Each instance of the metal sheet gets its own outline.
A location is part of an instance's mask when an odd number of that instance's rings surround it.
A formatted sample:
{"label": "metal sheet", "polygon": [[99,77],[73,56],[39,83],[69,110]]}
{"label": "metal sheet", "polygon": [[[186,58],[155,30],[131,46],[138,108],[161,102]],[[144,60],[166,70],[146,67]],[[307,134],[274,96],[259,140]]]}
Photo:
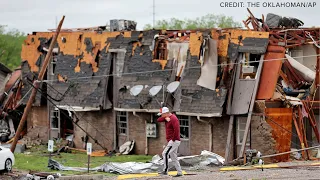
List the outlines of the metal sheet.
{"label": "metal sheet", "polygon": [[[280,153],[290,151],[291,145],[291,140],[292,132],[291,134],[292,126],[292,109],[290,108],[267,108],[265,109],[266,115],[266,120],[268,124],[272,127],[272,135],[276,142],[276,147],[275,147],[279,154]],[[275,157],[275,160],[283,162],[284,161],[288,161],[290,157],[290,154],[285,154],[287,155],[283,155]]]}
{"label": "metal sheet", "polygon": [[248,112],[249,107],[253,91],[255,83],[255,80],[253,79],[237,79],[235,83],[234,94],[233,93],[232,105],[231,114],[235,115],[238,114],[247,114]]}
{"label": "metal sheet", "polygon": [[260,79],[259,89],[257,94],[257,98],[255,98],[260,100],[264,99],[271,99],[275,90],[282,64],[282,58],[284,58],[285,54],[285,49],[284,47],[276,46],[270,46],[269,44],[265,58],[266,62],[265,60],[263,67],[262,72]]}

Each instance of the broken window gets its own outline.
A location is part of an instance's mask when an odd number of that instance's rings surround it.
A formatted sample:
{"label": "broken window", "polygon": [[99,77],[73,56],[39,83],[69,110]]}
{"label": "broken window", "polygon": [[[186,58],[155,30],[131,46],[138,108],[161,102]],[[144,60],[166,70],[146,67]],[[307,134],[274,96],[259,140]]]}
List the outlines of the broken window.
{"label": "broken window", "polygon": [[[243,140],[245,129],[246,124],[247,120],[247,117],[238,117],[237,120],[237,145],[241,145]],[[247,139],[246,146],[250,146],[250,129],[248,135]]]}
{"label": "broken window", "polygon": [[256,78],[256,74],[259,64],[261,56],[262,55],[255,54],[245,53],[244,52],[241,66],[241,70],[240,79],[254,79]]}
{"label": "broken window", "polygon": [[128,126],[128,113],[126,112],[117,112],[117,117],[118,129],[118,133],[122,135],[127,135],[128,129],[127,130]]}
{"label": "broken window", "polygon": [[190,135],[190,117],[188,116],[178,116],[178,118],[180,122],[180,137],[183,139],[189,139]]}
{"label": "broken window", "polygon": [[56,55],[55,57],[54,55],[53,58],[51,62],[50,69],[51,75],[55,75],[55,70],[57,59]]}
{"label": "broken window", "polygon": [[165,39],[157,39],[155,45],[154,52],[153,56],[154,55],[153,59],[158,60],[167,60],[168,52],[167,47],[167,43]]}
{"label": "broken window", "polygon": [[51,111],[51,115],[50,119],[51,129],[59,129],[60,125],[60,113],[59,109],[55,109]]}

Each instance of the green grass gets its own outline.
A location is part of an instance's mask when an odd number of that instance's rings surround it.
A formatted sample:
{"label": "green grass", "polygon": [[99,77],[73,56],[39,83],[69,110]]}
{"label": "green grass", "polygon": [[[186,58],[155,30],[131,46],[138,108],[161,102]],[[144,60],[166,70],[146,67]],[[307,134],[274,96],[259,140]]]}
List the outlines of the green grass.
{"label": "green grass", "polygon": [[[16,161],[14,167],[15,169],[22,170],[41,172],[52,172],[47,168],[49,156],[41,146],[38,150],[33,149],[29,150],[30,154],[15,154]],[[90,157],[90,166],[91,168],[99,166],[107,162],[146,162],[151,160],[152,156],[138,155],[120,155],[122,156],[102,157]],[[88,156],[84,153],[60,153],[60,155],[53,156],[52,158],[60,163],[65,166],[76,167],[87,167]],[[61,174],[82,174],[83,172],[62,171],[64,172]],[[103,173],[106,175],[108,173]]]}

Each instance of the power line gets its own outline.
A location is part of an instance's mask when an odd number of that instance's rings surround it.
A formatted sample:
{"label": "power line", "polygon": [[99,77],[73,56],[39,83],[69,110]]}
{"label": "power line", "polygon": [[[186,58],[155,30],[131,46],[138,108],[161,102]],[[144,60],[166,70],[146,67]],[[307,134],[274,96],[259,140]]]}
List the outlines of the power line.
{"label": "power line", "polygon": [[[279,127],[289,133],[292,133],[292,135],[299,138],[298,134],[293,132],[294,131],[291,131],[287,129],[283,126],[274,121],[272,117],[266,116],[268,120],[272,121],[271,122]],[[296,142],[291,141],[292,143],[298,146],[301,146],[301,143],[300,145],[295,143]],[[312,144],[312,141],[311,143],[308,139],[307,142]]]}
{"label": "power line", "polygon": [[[63,115],[73,122],[73,124],[74,124],[78,127],[84,132],[85,132],[87,136],[94,140],[95,143],[105,150],[107,150],[107,148],[101,145],[97,139],[96,139],[87,132],[70,117],[69,116],[68,114],[63,111],[61,111]],[[48,99],[45,93],[44,93],[39,89],[36,90],[48,101],[55,107],[59,109],[59,108],[49,97]],[[33,87],[31,88],[35,88],[33,84],[30,83],[32,82],[26,81]],[[89,123],[89,122],[85,120],[85,121]]]}
{"label": "power line", "polygon": [[155,27],[155,0],[153,0],[153,30]]}
{"label": "power line", "polygon": [[[96,76],[88,76],[73,78],[68,78],[68,80],[88,79],[93,78],[100,78],[113,76],[124,75],[125,75],[144,74],[158,72],[162,72],[175,70],[177,69],[172,68],[170,69],[159,70],[143,71],[139,72],[123,73],[112,74]],[[273,61],[284,60],[288,58],[276,58],[278,59],[260,60],[250,61],[250,63],[259,62],[263,61],[264,62],[268,62]],[[241,62],[237,62],[239,63],[229,63],[225,64],[209,65],[212,67],[216,67],[230,65],[244,64]],[[301,56],[291,57],[294,58],[299,58],[312,57],[316,57],[320,56],[320,54],[316,54],[314,55]],[[201,66],[195,66],[191,67],[186,67],[183,69],[194,69],[201,68]],[[60,80],[44,80],[40,82],[57,82]],[[310,58],[309,60],[311,60]]]}

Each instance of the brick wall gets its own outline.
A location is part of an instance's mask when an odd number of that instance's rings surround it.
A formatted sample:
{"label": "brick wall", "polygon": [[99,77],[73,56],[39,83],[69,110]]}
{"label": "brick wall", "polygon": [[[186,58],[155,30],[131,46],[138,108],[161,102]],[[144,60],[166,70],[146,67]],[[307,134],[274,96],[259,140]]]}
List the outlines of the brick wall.
{"label": "brick wall", "polygon": [[134,116],[132,112],[128,112],[128,117],[129,135],[129,140],[135,140],[135,144],[134,151],[135,154],[145,154],[146,141],[145,122],[146,120],[150,120],[150,114],[142,113],[136,113],[136,116]]}
{"label": "brick wall", "polygon": [[[79,118],[78,126],[79,125],[80,126],[96,139],[97,139],[99,143],[106,147],[109,151],[113,149],[114,135],[114,122],[113,111],[109,110],[105,110],[103,111],[81,112],[76,113]],[[80,129],[80,128],[75,125],[74,128],[74,142],[76,147],[78,148],[82,148],[82,142],[81,137],[83,137],[87,134]],[[93,140],[89,138],[89,143],[90,141],[93,145],[93,149],[95,150],[102,149],[101,147],[96,144]]]}
{"label": "brick wall", "polygon": [[28,132],[27,136],[31,138],[31,139],[38,138],[44,141],[47,141],[48,139],[48,129],[49,121],[48,117],[47,106],[33,106],[31,110],[28,115],[27,120],[27,128]]}
{"label": "brick wall", "polygon": [[149,155],[150,154],[152,155],[157,154],[161,154],[163,149],[163,146],[167,144],[165,130],[165,124],[163,123],[158,123],[157,126],[158,135],[157,138],[148,138]]}
{"label": "brick wall", "polygon": [[[128,116],[129,137],[127,138],[130,140],[135,140],[136,144],[134,149],[136,154],[145,154],[146,140],[145,121],[151,122],[151,115],[148,113],[136,113],[140,117],[135,116],[130,112]],[[191,125],[189,145],[191,155],[196,154],[200,154],[202,150],[210,150],[210,125],[206,123],[200,122],[195,117],[191,117]],[[213,134],[212,141],[213,152],[218,154],[224,156],[226,140],[227,136],[228,122],[223,119],[219,118],[208,118],[204,120],[213,121]],[[157,123],[158,137],[156,138],[148,138],[148,154],[152,155],[157,154],[161,154],[163,149],[163,145],[166,145],[165,130],[164,123]]]}
{"label": "brick wall", "polygon": [[31,110],[28,115],[27,121],[27,125],[28,129],[32,127],[39,126],[43,126],[48,127],[49,123],[48,118],[48,114],[47,107],[46,105],[44,106],[33,106]]}
{"label": "brick wall", "polygon": [[[197,117],[191,117],[191,125],[190,148],[190,152],[192,155],[196,155],[201,153],[202,150],[208,150],[211,148],[209,147],[210,141],[210,126],[208,123],[200,122],[195,118]],[[202,118],[205,120],[208,120],[206,119]]]}
{"label": "brick wall", "polygon": [[[251,125],[251,147],[252,149],[256,149],[262,153],[262,155],[266,155],[273,154],[277,153],[275,149],[276,142],[272,136],[272,129],[270,125],[260,116],[252,116]],[[270,159],[265,159],[265,162],[272,162],[272,160]]]}
{"label": "brick wall", "polygon": [[[225,153],[226,144],[227,140],[229,123],[229,117],[224,117],[220,118],[214,118],[212,122],[213,126],[212,128],[214,129],[212,130],[213,136],[213,145],[212,152],[213,152],[220,155],[224,157]],[[229,151],[232,152],[233,152],[233,148]]]}
{"label": "brick wall", "polygon": [[[157,123],[158,137],[156,138],[148,138],[148,142],[147,142],[146,141],[146,133],[145,124],[146,122],[150,123],[151,121],[151,114],[149,113],[136,113],[135,117],[132,112],[129,112],[128,117],[129,136],[128,137],[129,140],[135,140],[135,144],[134,153],[137,154],[145,154],[146,150],[146,144],[148,143],[148,154],[155,155],[153,154],[158,154],[162,152],[162,148],[167,142],[166,143],[165,132],[165,128],[164,123]],[[156,118],[154,121],[156,122]]]}

